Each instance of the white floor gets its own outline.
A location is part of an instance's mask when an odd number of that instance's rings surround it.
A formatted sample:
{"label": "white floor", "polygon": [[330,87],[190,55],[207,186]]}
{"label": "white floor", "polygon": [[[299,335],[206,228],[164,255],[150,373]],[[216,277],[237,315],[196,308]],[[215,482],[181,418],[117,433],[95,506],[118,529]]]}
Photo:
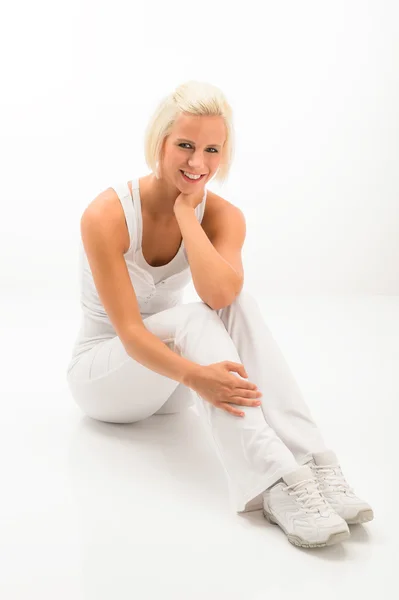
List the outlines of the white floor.
{"label": "white floor", "polygon": [[375,521],[351,527],[352,536],[347,542],[328,548],[308,550],[292,547],[279,527],[267,524],[260,511],[241,515],[230,512],[224,471],[207,439],[195,408],[179,415],[159,415],[133,425],[115,425],[96,422],[84,416],[70,397],[65,378],[65,370],[77,326],[76,317],[58,305],[58,316],[39,295],[21,298],[17,304],[8,293],[1,296],[2,381],[0,533],[0,597],[6,600],[25,599],[56,600],[156,600],[160,598],[179,600],[251,600],[293,598],[351,599],[358,598],[398,598],[398,516],[394,513],[398,478],[399,324],[399,297],[263,297],[258,299],[266,321],[282,348],[329,446],[335,450],[349,482],[375,509]]}

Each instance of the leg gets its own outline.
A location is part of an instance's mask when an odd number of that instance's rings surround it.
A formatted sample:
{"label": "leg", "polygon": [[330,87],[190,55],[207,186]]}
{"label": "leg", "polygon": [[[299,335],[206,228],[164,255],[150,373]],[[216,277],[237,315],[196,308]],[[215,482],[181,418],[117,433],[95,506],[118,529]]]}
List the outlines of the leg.
{"label": "leg", "polygon": [[[320,485],[322,493],[338,514],[349,523],[367,522],[373,518],[373,511],[370,505],[356,496],[344,477],[336,455],[326,447],[322,436],[313,419],[300,390],[277,344],[265,323],[255,299],[248,292],[242,292],[231,305],[217,311],[236,347],[249,376],[249,380],[257,384],[262,393],[262,409],[265,419],[293,454],[298,464],[308,463]],[[261,498],[255,498],[252,507],[261,507]]]}
{"label": "leg", "polygon": [[[78,362],[68,372],[67,377],[68,385],[74,399],[84,413],[94,419],[111,423],[131,423],[145,419],[154,414],[166,414],[178,412],[194,404],[193,391],[178,382],[149,369],[131,358],[127,353],[120,339],[115,336],[105,340],[102,340],[80,357]],[[159,320],[154,316],[144,320],[149,330],[166,344],[170,349],[174,350],[175,321],[179,322],[176,308],[171,310],[169,315],[163,314]],[[88,318],[87,325],[85,320],[84,334],[88,341],[98,336],[98,325],[92,323]]]}
{"label": "leg", "polygon": [[[111,422],[132,422],[146,418],[160,409],[181,384],[145,367],[127,355],[119,339],[114,337],[101,343],[84,355],[71,371],[68,378],[69,387],[76,401],[85,413],[93,418]],[[242,419],[215,407],[190,390],[190,399],[194,399],[204,423],[214,440],[215,449],[227,475],[232,503],[236,511],[240,512],[246,509],[249,502],[281,478],[283,474],[293,471],[298,466],[294,456],[265,420],[261,407],[240,407],[247,415]],[[188,359],[203,365],[226,360],[241,362],[235,345],[218,314],[202,302],[194,302],[169,309],[146,318],[144,322],[147,328],[165,342],[174,344],[174,350]]]}
{"label": "leg", "polygon": [[257,385],[262,393],[261,406],[265,419],[293,454],[298,464],[303,464],[312,458],[313,452],[320,452],[327,449],[320,432],[315,423],[285,359],[263,318],[257,303],[252,295],[247,292],[242,292],[231,305],[217,311],[229,334],[248,373],[248,379]]}

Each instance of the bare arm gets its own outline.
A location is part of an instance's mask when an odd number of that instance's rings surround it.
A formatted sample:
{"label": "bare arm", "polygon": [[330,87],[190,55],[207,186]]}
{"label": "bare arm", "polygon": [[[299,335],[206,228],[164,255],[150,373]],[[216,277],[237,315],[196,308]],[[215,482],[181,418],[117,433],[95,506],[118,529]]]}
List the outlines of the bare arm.
{"label": "bare arm", "polygon": [[85,210],[81,219],[81,234],[84,247],[93,276],[95,285],[104,308],[109,317],[118,336],[122,342],[129,356],[150,369],[188,386],[193,376],[201,370],[201,366],[178,355],[156,336],[146,329],[141,316],[137,299],[123,255],[126,251],[128,236],[123,210],[114,190],[106,190],[95,199]]}
{"label": "bare arm", "polygon": [[[175,207],[175,214],[184,240],[193,280],[194,286],[201,299],[213,309],[217,310],[230,304],[240,292],[243,285],[243,273],[240,254],[240,250],[245,236],[243,219],[235,207],[231,207],[231,211],[218,211],[221,215],[214,218],[213,231],[215,231],[215,243],[207,235],[196,217],[194,207],[181,203]],[[227,260],[223,255],[228,256]],[[227,224],[222,223],[227,220]]]}
{"label": "bare arm", "polygon": [[183,358],[173,351],[162,341],[144,327],[135,330],[125,344],[125,348],[128,354],[137,361],[150,369],[177,381],[189,387],[191,382],[196,374],[201,370],[201,365]]}

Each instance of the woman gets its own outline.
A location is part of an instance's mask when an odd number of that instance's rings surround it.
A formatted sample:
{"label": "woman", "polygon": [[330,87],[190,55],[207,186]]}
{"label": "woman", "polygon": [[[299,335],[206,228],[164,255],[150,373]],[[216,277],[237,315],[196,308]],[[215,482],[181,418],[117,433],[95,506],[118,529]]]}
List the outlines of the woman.
{"label": "woman", "polygon": [[[234,148],[232,110],[221,90],[209,84],[192,81],[179,87],[159,104],[145,132],[145,159],[152,173],[109,188],[98,195],[84,211],[81,221],[82,246],[81,287],[82,322],[67,372],[68,385],[77,404],[91,418],[114,423],[132,423],[153,415],[177,412],[195,403],[215,442],[215,448],[227,475],[232,504],[238,513],[261,507],[266,518],[281,527],[291,543],[307,548],[339,543],[350,535],[348,524],[369,521],[374,517],[370,506],[355,496],[344,477],[334,452],[327,448],[296,383],[253,298],[243,287],[241,251],[245,238],[245,218],[239,209],[205,187],[212,177],[223,182],[229,173]],[[183,289],[191,279],[202,301],[182,304]]]}

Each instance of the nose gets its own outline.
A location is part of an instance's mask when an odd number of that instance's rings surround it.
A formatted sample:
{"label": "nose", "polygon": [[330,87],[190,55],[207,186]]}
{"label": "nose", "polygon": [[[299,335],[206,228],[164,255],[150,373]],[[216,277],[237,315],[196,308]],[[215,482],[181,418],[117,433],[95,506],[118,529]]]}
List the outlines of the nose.
{"label": "nose", "polygon": [[204,172],[204,163],[203,158],[202,151],[198,150],[192,154],[188,162],[190,167],[191,168],[197,172],[203,173]]}

